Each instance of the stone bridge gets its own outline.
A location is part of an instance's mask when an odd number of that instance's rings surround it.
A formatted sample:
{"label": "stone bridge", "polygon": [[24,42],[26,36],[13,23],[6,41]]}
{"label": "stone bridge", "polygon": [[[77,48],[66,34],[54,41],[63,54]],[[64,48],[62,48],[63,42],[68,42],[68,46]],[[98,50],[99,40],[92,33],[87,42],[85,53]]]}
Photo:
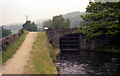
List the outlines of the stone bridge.
{"label": "stone bridge", "polygon": [[79,49],[84,50],[92,50],[98,48],[107,43],[108,43],[108,39],[107,38],[103,39],[97,39],[90,42],[88,42],[88,41],[83,34],[79,33],[72,33],[78,29],[76,28],[68,28],[64,29],[66,28],[57,29],[53,29],[49,28],[46,32],[48,38],[50,43],[54,46],[52,47],[60,48],[62,50],[81,50]]}

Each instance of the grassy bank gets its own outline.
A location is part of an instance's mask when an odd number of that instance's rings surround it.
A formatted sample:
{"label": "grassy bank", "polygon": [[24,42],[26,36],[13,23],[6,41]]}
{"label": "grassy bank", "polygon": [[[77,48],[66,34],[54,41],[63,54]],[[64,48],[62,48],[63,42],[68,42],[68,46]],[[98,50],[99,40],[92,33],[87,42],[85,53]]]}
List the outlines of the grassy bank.
{"label": "grassy bank", "polygon": [[8,58],[12,57],[12,56],[20,46],[22,42],[23,42],[25,38],[28,33],[28,31],[24,31],[24,33],[14,42],[9,45],[6,49],[7,50],[3,50],[2,53],[2,62],[6,62],[8,59]]}
{"label": "grassy bank", "polygon": [[52,61],[51,57],[50,56],[49,49],[47,41],[47,38],[45,32],[41,32],[38,34],[38,38],[37,36],[36,40],[33,45],[33,50],[31,52],[30,60],[28,64],[25,68],[25,73],[30,74],[56,74],[56,68],[53,62]]}

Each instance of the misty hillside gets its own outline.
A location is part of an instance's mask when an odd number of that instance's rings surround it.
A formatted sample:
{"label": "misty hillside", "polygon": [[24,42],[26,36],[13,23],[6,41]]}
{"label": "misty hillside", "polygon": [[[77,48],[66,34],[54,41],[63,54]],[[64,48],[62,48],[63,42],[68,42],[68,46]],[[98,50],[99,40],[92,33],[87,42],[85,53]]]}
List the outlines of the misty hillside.
{"label": "misty hillside", "polygon": [[80,15],[78,16],[83,15],[85,15],[85,12],[81,12],[78,11],[74,12],[73,12],[65,14],[62,16],[66,19],[67,18],[71,19],[70,18]]}
{"label": "misty hillside", "polygon": [[32,21],[33,23],[34,21],[37,26],[37,28],[42,28],[42,26],[44,22],[45,21],[50,19],[40,19]]}
{"label": "misty hillside", "polygon": [[[23,27],[21,26],[25,23],[13,23],[15,24],[3,25],[2,24],[3,27],[9,30],[11,30],[12,34],[16,33]],[[42,26],[42,24],[44,20],[36,20],[31,22],[35,22],[35,23],[37,26],[37,28],[41,28]]]}
{"label": "misty hillside", "polygon": [[81,17],[81,15],[85,15],[86,13],[85,12],[81,12],[77,11],[77,12],[68,13],[62,16],[66,19],[68,19],[66,18],[70,19],[71,23],[70,26],[73,27],[77,27],[81,25],[81,23],[83,20]]}
{"label": "misty hillside", "polygon": [[5,29],[11,30],[12,34],[16,33],[22,28],[22,24],[16,24],[18,25],[14,24],[12,25],[3,25],[3,28],[7,28]]}
{"label": "misty hillside", "polygon": [[100,2],[115,2],[120,1],[120,0],[95,0],[93,1]]}
{"label": "misty hillside", "polygon": [[[66,19],[68,19],[66,18],[70,19],[71,23],[70,26],[73,27],[78,27],[82,24],[80,23],[84,20],[81,18],[81,15],[85,15],[86,13],[85,12],[81,12],[77,11],[77,12],[68,13],[62,16]],[[22,25],[25,23],[19,23],[15,24],[3,25],[3,27],[7,29],[12,31],[13,34],[18,32],[22,27]],[[45,21],[49,19],[37,19],[39,20],[35,20],[31,22],[35,22],[35,25],[36,23],[38,30],[40,27],[41,29],[44,22]]]}

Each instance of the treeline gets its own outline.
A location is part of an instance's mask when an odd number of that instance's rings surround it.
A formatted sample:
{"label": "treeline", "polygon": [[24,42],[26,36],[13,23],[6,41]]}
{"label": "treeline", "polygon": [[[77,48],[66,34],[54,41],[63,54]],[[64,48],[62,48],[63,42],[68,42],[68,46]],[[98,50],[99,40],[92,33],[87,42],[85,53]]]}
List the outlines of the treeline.
{"label": "treeline", "polygon": [[82,16],[83,20],[87,22],[82,26],[81,25],[78,31],[79,32],[83,33],[86,37],[88,40],[99,39],[105,39],[103,38],[107,37],[113,41],[112,43],[115,43],[116,45],[120,45],[119,41],[120,43],[120,2],[108,2],[104,3],[98,2],[90,2],[87,8],[86,9],[86,13],[90,13],[88,14],[87,14],[84,16]]}

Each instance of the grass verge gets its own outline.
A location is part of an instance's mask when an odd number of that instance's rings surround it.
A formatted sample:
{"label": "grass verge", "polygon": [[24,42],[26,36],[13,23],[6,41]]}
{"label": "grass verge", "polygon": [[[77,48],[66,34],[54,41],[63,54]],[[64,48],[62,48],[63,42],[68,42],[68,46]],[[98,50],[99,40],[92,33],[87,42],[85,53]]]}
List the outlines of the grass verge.
{"label": "grass verge", "polygon": [[55,57],[56,48],[55,48],[49,43],[50,55],[52,59],[52,60],[54,63],[54,64],[56,67],[58,74],[60,74],[60,70],[58,66],[56,64],[56,55]]}
{"label": "grass verge", "polygon": [[28,33],[28,31],[24,31],[24,33],[14,42],[9,45],[6,49],[7,50],[3,50],[2,53],[2,63],[7,61],[8,59],[8,58],[12,57],[12,56],[20,46],[22,42],[23,42],[25,38]]}
{"label": "grass verge", "polygon": [[49,42],[50,54],[50,55],[54,63],[56,63],[56,58],[55,54],[56,48],[54,48]]}
{"label": "grass verge", "polygon": [[25,73],[28,74],[56,74],[56,68],[53,62],[52,61],[51,56],[50,58],[49,48],[47,42],[47,38],[45,32],[40,32],[37,37],[35,42],[34,43],[32,48],[34,49],[31,51],[30,60],[28,64],[25,68]]}

